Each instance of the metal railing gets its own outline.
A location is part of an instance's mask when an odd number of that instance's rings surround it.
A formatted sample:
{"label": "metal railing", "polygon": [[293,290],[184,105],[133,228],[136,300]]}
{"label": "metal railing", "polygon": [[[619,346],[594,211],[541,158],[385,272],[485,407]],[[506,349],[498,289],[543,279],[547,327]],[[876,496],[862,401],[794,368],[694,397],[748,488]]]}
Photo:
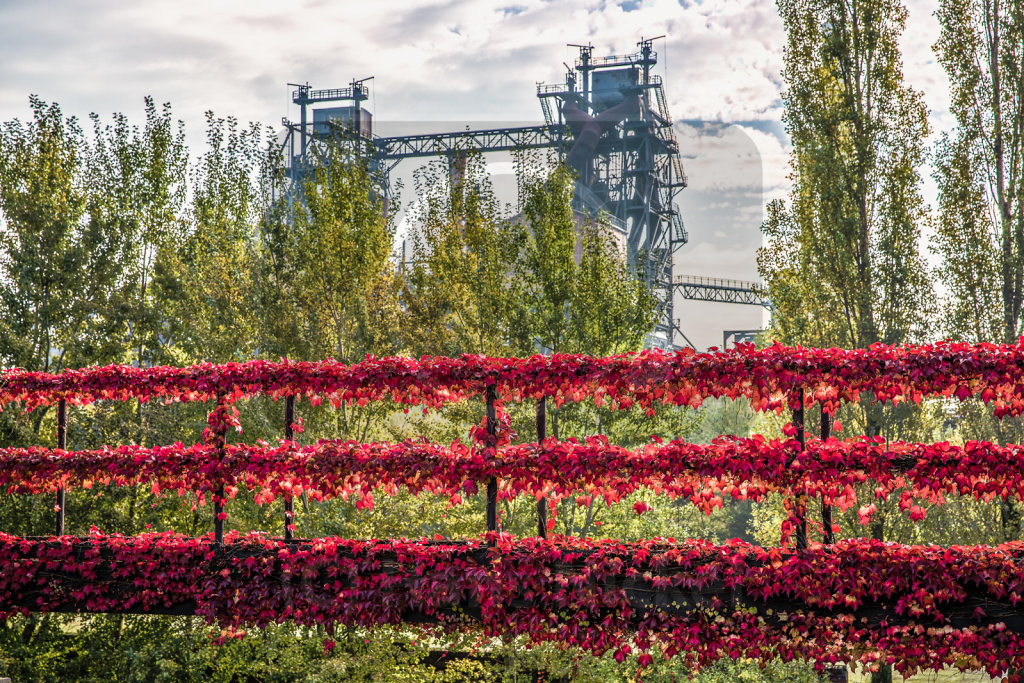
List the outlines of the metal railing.
{"label": "metal railing", "polygon": [[[304,89],[296,90],[292,92],[292,97],[294,101],[301,98],[309,101],[314,101],[319,100],[323,101],[330,100],[354,99],[354,92],[352,87],[316,90],[306,90],[303,96]],[[358,96],[364,98],[368,97],[368,87],[360,85],[355,89]]]}
{"label": "metal railing", "polygon": [[564,92],[568,92],[569,89],[567,84],[562,83],[550,84],[537,83],[537,91],[538,95],[545,94],[555,94]]}
{"label": "metal railing", "polygon": [[748,290],[759,290],[764,286],[757,282],[688,275],[677,275],[674,279],[674,284],[684,285],[686,284],[725,289]]}
{"label": "metal railing", "polygon": [[[642,52],[639,52],[627,55],[613,55],[602,57],[591,58],[589,61],[589,67],[635,64],[639,64],[647,61],[652,64],[657,61],[657,52],[651,51],[646,58]],[[583,59],[577,58],[575,65],[579,67],[583,66]]]}

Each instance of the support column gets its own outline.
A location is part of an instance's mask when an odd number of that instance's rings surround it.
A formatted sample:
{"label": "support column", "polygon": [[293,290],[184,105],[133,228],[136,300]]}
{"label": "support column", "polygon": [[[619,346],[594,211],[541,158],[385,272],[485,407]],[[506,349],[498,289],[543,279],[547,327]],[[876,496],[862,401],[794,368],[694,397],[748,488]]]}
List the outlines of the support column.
{"label": "support column", "polygon": [[[794,515],[796,519],[795,544],[797,549],[806,549],[808,546],[806,517],[807,497],[803,492],[793,496]],[[799,444],[799,457],[803,457],[805,453],[805,424],[804,391],[801,387],[798,393],[799,407],[793,411],[793,423],[797,430],[796,437]]]}
{"label": "support column", "polygon": [[[823,538],[822,542],[827,545],[831,545],[835,543],[835,534],[833,530],[833,517],[831,505],[826,505],[823,501],[822,506]],[[821,408],[821,426],[820,433],[821,441],[824,442],[831,436],[832,420],[832,416],[825,411],[824,407]]]}
{"label": "support column", "polygon": [[[497,428],[497,420],[495,403],[496,399],[496,388],[492,385],[486,388],[486,428],[489,442],[488,447],[493,449],[495,445]],[[491,477],[487,483],[486,522],[488,531],[497,531],[497,481],[495,477]]]}
{"label": "support column", "polygon": [[[59,399],[57,417],[57,448],[61,450],[66,450],[67,446],[67,406],[66,399]],[[55,501],[55,511],[56,515],[55,526],[55,535],[60,536],[65,534],[65,516],[66,492],[63,486],[57,489]]]}
{"label": "support column", "polygon": [[[543,397],[537,401],[536,408],[536,424],[537,442],[539,446],[546,437],[547,424],[546,417],[546,397]],[[537,499],[537,523],[538,537],[543,538],[547,538],[547,508],[548,502],[546,496]]]}
{"label": "support column", "polygon": [[[293,441],[293,425],[295,417],[294,411],[295,407],[295,396],[289,395],[286,399],[285,407],[284,428],[285,439],[289,441]],[[285,540],[291,540],[294,534],[293,530],[294,522],[294,501],[289,493],[284,499],[285,530],[284,535]]]}
{"label": "support column", "polygon": [[[214,494],[214,539],[216,546],[222,546],[224,537],[225,495],[225,488],[222,484]],[[214,439],[214,443],[218,459],[223,459],[226,441],[226,421],[222,418],[216,426],[217,430]],[[224,397],[219,397],[216,412],[226,405]]]}

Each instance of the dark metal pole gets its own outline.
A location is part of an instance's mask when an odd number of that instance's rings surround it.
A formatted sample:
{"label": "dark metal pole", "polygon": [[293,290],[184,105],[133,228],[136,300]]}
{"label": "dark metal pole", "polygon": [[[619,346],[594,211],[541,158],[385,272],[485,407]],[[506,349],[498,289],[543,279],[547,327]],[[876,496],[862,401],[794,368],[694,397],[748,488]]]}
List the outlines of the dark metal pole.
{"label": "dark metal pole", "polygon": [[[807,500],[807,494],[801,493],[794,497],[794,513],[797,519],[796,530],[796,549],[804,549],[808,547],[806,516]],[[805,424],[804,391],[801,387],[798,395],[800,403],[798,408],[793,413],[793,423],[797,430],[796,438],[799,444],[800,457],[805,454]]]}
{"label": "dark metal pole", "polygon": [[[223,544],[224,530],[224,519],[222,518],[224,514],[225,504],[224,498],[225,494],[225,489],[222,484],[214,494],[215,498],[214,503],[214,528],[215,544],[219,546]],[[215,443],[218,454],[218,460],[223,458],[226,441],[226,425],[222,425],[219,432],[216,436]],[[219,397],[218,402],[218,408],[221,407],[223,399]]]}
{"label": "dark metal pole", "polygon": [[[542,397],[536,404],[536,424],[537,440],[538,446],[543,442],[546,437],[547,426],[546,421],[546,397]],[[538,499],[537,504],[537,521],[538,537],[543,538],[547,538],[547,500],[545,496]]]}
{"label": "dark metal pole", "polygon": [[[832,506],[822,503],[823,544],[830,545],[835,544],[835,534],[833,530],[833,523]],[[844,665],[835,665],[827,668],[827,675],[830,683],[848,683],[848,668]],[[822,407],[821,412],[820,434],[822,443],[831,436],[833,418]]]}
{"label": "dark metal pole", "polygon": [[[832,507],[823,503],[822,508],[823,537],[823,544],[831,545],[835,543],[835,534],[833,530],[833,522]],[[832,416],[827,413],[822,406],[821,413],[821,425],[820,434],[822,442],[826,441],[831,435],[832,421]]]}
{"label": "dark metal pole", "polygon": [[[57,423],[57,448],[61,450],[66,450],[67,446],[67,406],[66,399],[60,399],[58,404]],[[55,510],[56,514],[55,531],[55,535],[60,536],[65,534],[65,515],[66,493],[64,487],[59,487],[56,493]]]}
{"label": "dark metal pole", "polygon": [[[486,427],[491,449],[494,445],[497,429],[497,420],[495,404],[496,398],[496,388],[492,385],[486,388]],[[488,531],[497,531],[497,479],[492,477],[487,481],[487,495],[486,522]]]}
{"label": "dark metal pole", "polygon": [[[291,395],[286,398],[285,411],[285,423],[284,427],[285,439],[289,441],[293,441],[293,425],[295,417],[294,413],[295,403],[295,397]],[[293,500],[290,495],[286,495],[284,501],[285,524],[284,539],[290,541],[293,537],[294,509]]]}

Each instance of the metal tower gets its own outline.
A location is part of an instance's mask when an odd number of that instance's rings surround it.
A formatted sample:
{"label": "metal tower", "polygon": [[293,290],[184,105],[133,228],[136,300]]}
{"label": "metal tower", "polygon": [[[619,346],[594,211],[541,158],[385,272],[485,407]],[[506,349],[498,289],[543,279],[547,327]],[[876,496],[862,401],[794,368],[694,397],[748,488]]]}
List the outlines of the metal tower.
{"label": "metal tower", "polygon": [[580,53],[564,84],[539,85],[537,91],[547,123],[567,127],[573,142],[566,159],[579,175],[576,197],[577,209],[591,213],[601,211],[611,215],[626,238],[627,256],[659,299],[661,313],[648,341],[648,346],[674,347],[674,332],[680,331],[673,318],[673,252],[689,240],[674,197],[688,185],[660,76],[650,73],[658,58],[652,43],[661,37],[640,40],[636,54],[594,58],[592,45],[575,45]]}
{"label": "metal tower", "polygon": [[[287,84],[298,89],[292,91],[292,102],[300,107],[300,120],[297,124],[284,117],[285,137],[282,146],[290,180],[294,183],[298,181],[309,167],[314,164],[323,152],[322,141],[334,132],[332,122],[341,122],[357,131],[365,138],[372,134],[372,114],[363,110],[360,104],[369,97],[368,89],[363,83],[373,77],[352,81],[347,88],[315,90],[308,84]],[[309,119],[309,106],[335,102],[349,102],[348,106],[323,107],[312,110],[313,118]]]}

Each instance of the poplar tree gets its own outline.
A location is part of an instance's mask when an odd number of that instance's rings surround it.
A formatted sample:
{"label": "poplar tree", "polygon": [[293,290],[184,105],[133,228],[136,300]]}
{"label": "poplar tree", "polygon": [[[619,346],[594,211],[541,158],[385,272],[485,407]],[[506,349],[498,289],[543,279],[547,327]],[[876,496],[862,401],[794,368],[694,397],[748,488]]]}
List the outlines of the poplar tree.
{"label": "poplar tree", "polygon": [[[1024,332],[1021,309],[1024,302],[1024,67],[1024,3],[1019,0],[943,0],[937,13],[942,32],[934,48],[949,77],[952,100],[950,108],[957,124],[951,134],[944,135],[937,147],[935,177],[939,187],[939,210],[935,227],[934,250],[943,259],[937,274],[947,290],[944,321],[947,333],[958,340],[1014,343]],[[1020,421],[993,419],[991,411],[969,403],[959,408],[966,437],[1019,443],[1022,433]],[[1009,500],[999,503],[1004,540],[1014,540],[1020,537],[1021,512],[1019,503]]]}
{"label": "poplar tree", "polygon": [[658,303],[650,289],[629,270],[624,245],[616,244],[611,228],[598,216],[591,217],[573,212],[572,204],[575,182],[571,170],[560,165],[538,171],[521,164],[519,171],[523,218],[530,229],[525,248],[517,266],[527,310],[520,340],[520,352],[529,354],[537,351],[579,353],[598,356],[639,349],[654,324]]}
{"label": "poplar tree", "polygon": [[177,354],[176,362],[244,360],[256,354],[257,311],[253,305],[254,272],[258,241],[255,227],[260,218],[259,188],[257,174],[264,143],[262,132],[255,124],[242,129],[233,118],[218,118],[207,111],[207,148],[194,165],[190,177],[191,190],[188,204],[174,237],[156,240],[159,249],[154,268],[153,295],[158,306],[155,322],[168,348],[164,353]]}
{"label": "poplar tree", "polygon": [[[927,214],[919,188],[928,124],[922,95],[904,84],[898,41],[908,14],[899,0],[778,0],[787,35],[783,74],[787,89],[783,96],[785,125],[792,142],[790,199],[770,203],[762,229],[767,241],[757,260],[774,306],[772,334],[782,343],[829,347],[863,348],[878,342],[891,344],[922,340],[927,334],[931,290],[926,267],[919,251],[920,229]],[[875,437],[887,427],[887,436],[897,435],[908,423],[893,411],[868,401],[850,411],[855,431]],[[879,511],[870,525],[871,535],[880,539],[885,535],[886,515]],[[873,682],[892,680],[887,666],[872,677]]]}
{"label": "poplar tree", "polygon": [[265,199],[260,220],[262,316],[270,334],[264,338],[264,353],[283,355],[296,360],[331,358],[348,363],[363,360],[367,354],[390,355],[399,353],[397,284],[393,259],[394,217],[376,187],[368,162],[343,140],[326,140],[323,156],[290,187],[274,153],[264,159],[262,174],[269,183],[262,192],[273,192],[277,198]]}
{"label": "poplar tree", "polygon": [[[104,346],[108,348],[107,356],[120,353],[119,361],[148,366],[166,358],[161,349],[169,339],[161,334],[160,301],[155,299],[152,284],[157,257],[161,250],[180,242],[183,234],[183,213],[187,191],[188,152],[184,139],[184,123],[173,120],[169,103],[158,109],[150,96],[145,101],[145,126],[130,125],[127,115],[115,113],[106,125],[97,114],[90,115],[95,133],[87,151],[86,174],[90,234],[109,241],[91,244],[90,251],[102,250],[104,268],[111,270],[116,281],[107,285],[112,309],[109,317],[93,317],[91,336],[99,354]],[[97,278],[83,278],[84,282],[94,283]]]}
{"label": "poplar tree", "polygon": [[485,163],[480,152],[468,152],[448,160],[433,162],[416,174],[417,199],[410,209],[409,255],[402,267],[404,278],[403,298],[410,335],[408,344],[414,352],[454,356],[464,352],[499,356],[512,355],[515,349],[515,333],[525,314],[521,295],[523,284],[516,276],[516,264],[524,250],[528,232],[523,222],[513,218],[497,198]]}
{"label": "poplar tree", "polygon": [[921,94],[904,85],[898,41],[905,24],[907,10],[896,0],[780,0],[779,8],[787,33],[783,74],[787,89],[783,96],[786,129],[792,141],[790,200],[769,203],[763,229],[767,243],[758,256],[759,267],[774,305],[774,336],[784,343],[820,346],[866,347],[876,342],[899,343],[925,338],[931,288],[918,244],[925,215],[918,170],[924,159],[923,141],[929,130]]}
{"label": "poplar tree", "polygon": [[948,290],[945,323],[949,333],[958,339],[988,342],[1014,342],[1024,331],[1021,312],[1024,301],[1024,67],[1024,3],[1020,0],[943,0],[937,13],[942,33],[934,49],[949,78],[952,98],[950,110],[957,122],[953,132],[942,137],[937,150],[935,176],[939,186],[939,209],[934,247],[943,260],[938,276]]}
{"label": "poplar tree", "polygon": [[0,234],[3,274],[0,278],[0,305],[3,313],[0,331],[0,347],[5,363],[32,370],[57,371],[63,368],[68,348],[73,342],[69,334],[82,317],[76,294],[80,289],[80,271],[88,256],[81,239],[86,217],[87,192],[82,176],[86,143],[76,118],[64,118],[59,106],[31,97],[32,121],[7,121],[0,130],[0,209],[6,227]]}

